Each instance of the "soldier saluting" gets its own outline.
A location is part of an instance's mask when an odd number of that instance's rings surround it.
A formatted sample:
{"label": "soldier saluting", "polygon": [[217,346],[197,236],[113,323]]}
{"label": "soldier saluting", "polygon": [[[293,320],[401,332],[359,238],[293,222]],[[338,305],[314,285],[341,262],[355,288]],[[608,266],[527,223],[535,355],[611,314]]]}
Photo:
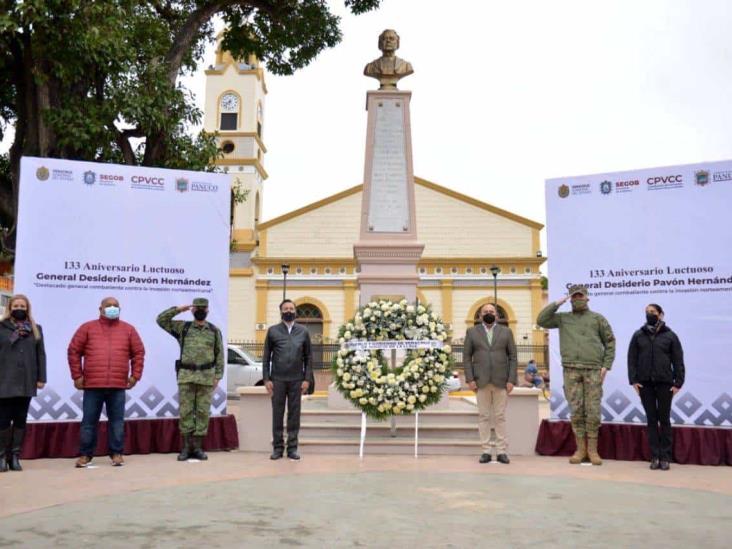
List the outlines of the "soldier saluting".
{"label": "soldier saluting", "polygon": [[[176,459],[184,461],[190,458],[206,460],[207,456],[202,448],[202,442],[207,433],[212,395],[223,375],[224,365],[224,352],[221,331],[214,325],[206,320],[209,304],[207,298],[194,298],[192,305],[184,305],[167,309],[157,317],[157,324],[176,339],[180,347],[180,357],[176,364],[176,369],[179,392],[179,428],[183,439],[181,452]],[[189,310],[193,312],[194,321],[178,321],[172,319],[178,314]]]}
{"label": "soldier saluting", "polygon": [[[575,285],[569,288],[568,295],[544,308],[538,315],[537,324],[544,328],[559,328],[560,348],[563,371],[564,391],[570,406],[571,422],[578,448],[569,461],[573,464],[579,464],[588,456],[593,465],[601,465],[602,461],[597,449],[598,437],[601,420],[602,385],[606,374],[611,368],[615,355],[615,338],[609,323],[602,315],[589,310],[588,305],[588,289],[581,285]],[[558,314],[557,309],[571,298],[572,312]]]}

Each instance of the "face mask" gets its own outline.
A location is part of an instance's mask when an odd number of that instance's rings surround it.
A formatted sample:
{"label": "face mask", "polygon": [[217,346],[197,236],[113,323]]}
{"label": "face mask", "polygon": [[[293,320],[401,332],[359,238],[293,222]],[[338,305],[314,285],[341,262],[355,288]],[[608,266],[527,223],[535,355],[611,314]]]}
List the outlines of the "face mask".
{"label": "face mask", "polygon": [[658,321],[658,317],[656,314],[650,313],[646,313],[646,320],[647,324],[652,325],[656,325]]}
{"label": "face mask", "polygon": [[11,311],[11,315],[13,319],[20,321],[22,321],[26,320],[28,316],[26,310],[18,309],[16,309]]}
{"label": "face mask", "polygon": [[193,311],[193,315],[196,320],[199,321],[204,321],[207,316],[207,311],[202,309],[197,309]]}
{"label": "face mask", "polygon": [[571,303],[573,311],[582,311],[587,310],[587,306],[588,300],[585,298],[576,298],[571,300]]}
{"label": "face mask", "polygon": [[488,325],[492,324],[495,320],[495,315],[491,313],[487,313],[482,316],[482,320]]}
{"label": "face mask", "polygon": [[291,312],[287,311],[289,312],[283,312],[281,315],[282,319],[286,322],[291,322],[295,320],[296,316],[295,312]]}
{"label": "face mask", "polygon": [[115,306],[108,306],[103,309],[104,313],[104,316],[109,319],[112,320],[118,319],[120,315],[120,308]]}

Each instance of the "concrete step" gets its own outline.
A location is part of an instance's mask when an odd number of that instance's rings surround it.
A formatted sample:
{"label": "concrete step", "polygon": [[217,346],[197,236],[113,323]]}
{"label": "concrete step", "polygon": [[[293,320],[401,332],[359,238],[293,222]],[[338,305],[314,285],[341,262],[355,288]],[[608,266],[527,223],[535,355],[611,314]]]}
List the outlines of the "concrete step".
{"label": "concrete step", "polygon": [[[453,424],[448,425],[432,424],[425,424],[420,417],[419,436],[427,439],[444,440],[460,440],[473,441],[479,439],[477,423]],[[317,439],[331,439],[360,437],[360,424],[350,424],[346,425],[329,422],[308,422],[301,423],[300,433],[302,437]],[[375,436],[393,439],[407,438],[413,440],[414,436],[414,426],[398,425],[393,437],[389,423],[378,423],[376,424],[367,424],[367,436],[370,438]]]}
{"label": "concrete step", "polygon": [[[425,411],[419,414],[420,426],[445,425],[463,425],[472,423],[477,425],[478,414],[476,410],[459,410]],[[361,412],[356,410],[313,410],[303,409],[301,413],[301,422],[330,423],[346,426],[361,425]],[[400,427],[414,427],[415,415],[408,416],[396,416],[396,424]],[[367,417],[368,426],[383,424],[389,426],[391,420],[378,421]]]}
{"label": "concrete step", "polygon": [[[347,454],[358,455],[360,439],[358,437],[335,439],[309,439],[301,437],[298,443],[304,454]],[[419,455],[480,455],[480,445],[477,439],[473,442],[467,441],[450,441],[442,439],[424,439],[420,437],[419,442]],[[389,454],[414,455],[414,440],[376,437],[367,435],[364,448],[364,455]]]}

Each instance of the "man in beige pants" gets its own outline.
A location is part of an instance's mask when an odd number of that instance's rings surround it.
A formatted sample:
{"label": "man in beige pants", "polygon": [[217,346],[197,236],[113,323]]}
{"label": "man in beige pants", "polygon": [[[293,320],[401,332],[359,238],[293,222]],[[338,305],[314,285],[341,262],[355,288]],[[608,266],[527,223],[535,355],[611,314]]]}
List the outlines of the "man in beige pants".
{"label": "man in beige pants", "polygon": [[[476,392],[479,415],[479,428],[482,450],[479,463],[489,463],[492,459],[492,451],[497,452],[497,461],[504,464],[510,463],[507,451],[508,446],[505,415],[508,396],[517,382],[517,353],[512,332],[509,328],[497,323],[497,313],[494,305],[489,303],[482,306],[480,311],[481,323],[468,330],[465,337],[463,354],[465,378],[470,389]],[[491,431],[495,431],[495,439],[491,439]]]}

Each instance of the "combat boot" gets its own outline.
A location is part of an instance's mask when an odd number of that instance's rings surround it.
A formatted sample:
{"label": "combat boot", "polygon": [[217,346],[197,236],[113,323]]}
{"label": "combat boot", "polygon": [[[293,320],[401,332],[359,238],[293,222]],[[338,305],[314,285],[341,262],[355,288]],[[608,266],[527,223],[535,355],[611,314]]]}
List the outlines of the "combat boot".
{"label": "combat boot", "polygon": [[21,452],[22,446],[25,436],[25,429],[13,428],[12,440],[12,444],[10,449],[9,464],[10,469],[16,471],[23,471],[19,461],[19,457]]}
{"label": "combat boot", "polygon": [[190,452],[191,438],[191,434],[182,434],[182,445],[181,450],[177,458],[178,461],[184,461],[188,460],[191,456]]}
{"label": "combat boot", "polygon": [[587,447],[586,440],[584,436],[581,437],[575,434],[577,448],[574,454],[570,457],[569,462],[571,464],[580,464],[587,456]]}
{"label": "combat boot", "polygon": [[193,450],[191,454],[192,458],[200,460],[208,460],[207,454],[202,450],[202,444],[203,436],[193,436]]}
{"label": "combat boot", "polygon": [[11,441],[12,433],[12,427],[8,427],[8,428],[4,430],[0,430],[0,472],[4,472],[8,471],[8,467],[7,450],[10,445]]}
{"label": "combat boot", "polygon": [[598,437],[596,434],[593,436],[588,435],[588,442],[587,451],[591,464],[597,466],[602,465],[602,460],[598,452]]}

